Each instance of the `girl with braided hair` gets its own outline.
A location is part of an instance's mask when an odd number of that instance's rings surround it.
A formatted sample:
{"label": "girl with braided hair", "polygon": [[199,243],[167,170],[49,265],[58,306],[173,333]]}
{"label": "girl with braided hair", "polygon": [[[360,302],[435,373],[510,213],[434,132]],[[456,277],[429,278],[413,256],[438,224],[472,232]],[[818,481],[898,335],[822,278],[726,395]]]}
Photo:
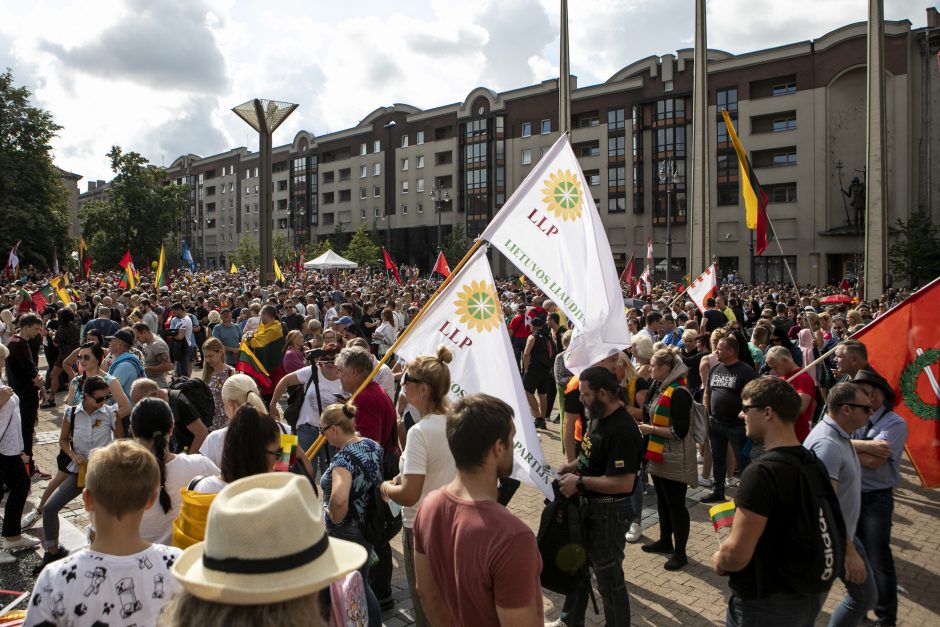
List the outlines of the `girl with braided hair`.
{"label": "girl with braided hair", "polygon": [[156,458],[160,473],[160,486],[157,501],[144,513],[140,527],[140,537],[150,542],[169,545],[172,539],[172,524],[179,514],[182,498],[180,490],[188,485],[196,476],[210,476],[218,474],[219,470],[213,462],[198,454],[172,454],[168,448],[169,437],[173,427],[173,417],[171,408],[164,400],[153,397],[145,397],[136,404],[131,415],[131,423],[134,436],[138,442],[152,452]]}

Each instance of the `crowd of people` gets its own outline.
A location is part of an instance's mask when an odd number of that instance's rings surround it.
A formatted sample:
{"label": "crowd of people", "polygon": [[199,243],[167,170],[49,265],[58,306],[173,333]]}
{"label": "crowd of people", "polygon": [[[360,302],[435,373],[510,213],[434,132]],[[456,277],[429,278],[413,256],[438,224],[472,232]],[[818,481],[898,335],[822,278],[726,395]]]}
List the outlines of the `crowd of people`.
{"label": "crowd of people", "polygon": [[[418,277],[402,285],[366,270],[343,275],[309,275],[262,287],[252,273],[180,275],[170,288],[117,288],[113,274],[73,283],[71,302],[36,306],[28,280],[0,287],[0,364],[9,385],[0,387],[0,470],[6,497],[0,565],[40,542],[23,532],[42,519],[44,553],[27,613],[27,625],[82,625],[120,615],[122,624],[210,625],[381,624],[381,613],[392,606],[393,555],[388,537],[375,537],[369,522],[380,511],[400,521],[405,572],[418,625],[543,624],[542,561],[533,531],[504,507],[518,483],[509,478],[513,464],[513,410],[502,400],[478,393],[452,403],[449,348],[405,363],[393,347],[439,283]],[[559,494],[577,504],[586,550],[608,625],[630,625],[630,601],[624,564],[625,544],[642,540],[643,495],[655,493],[659,537],[640,548],[668,572],[688,566],[688,488],[708,487],[705,503],[723,505],[734,495],[734,525],[713,558],[715,572],[729,577],[728,625],[813,625],[835,575],[846,583],[846,594],[829,624],[858,625],[873,610],[879,625],[894,625],[897,611],[896,581],[890,546],[891,514],[907,426],[892,410],[893,387],[869,366],[865,345],[848,337],[908,295],[898,290],[866,303],[850,292],[843,303],[823,303],[830,290],[724,282],[702,312],[675,287],[663,284],[643,299],[624,299],[632,343],[577,375],[563,361],[574,331],[563,313],[535,288],[509,278],[496,286],[535,428],[558,422],[565,464],[556,469]],[[842,560],[822,585],[804,587],[795,581],[813,572],[791,522],[808,508],[801,480],[832,501],[843,528]],[[273,328],[283,341],[276,378],[268,388],[241,371],[242,344]],[[59,513],[80,495],[91,522],[89,547],[70,554],[59,542]],[[38,467],[33,452],[39,408],[62,415],[57,469]],[[593,587],[588,577],[568,593],[555,625],[582,626]],[[47,481],[36,507],[24,514],[32,481]]]}

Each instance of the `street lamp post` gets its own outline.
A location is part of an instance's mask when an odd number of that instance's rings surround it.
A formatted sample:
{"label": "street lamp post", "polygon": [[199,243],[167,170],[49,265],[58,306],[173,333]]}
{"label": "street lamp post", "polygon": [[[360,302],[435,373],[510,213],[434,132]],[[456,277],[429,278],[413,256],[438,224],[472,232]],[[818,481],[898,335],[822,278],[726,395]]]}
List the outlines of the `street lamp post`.
{"label": "street lamp post", "polygon": [[671,217],[672,209],[670,193],[670,186],[672,189],[671,197],[675,197],[675,187],[678,174],[674,159],[665,159],[660,162],[658,169],[658,176],[661,184],[667,185],[666,206],[666,245],[667,249],[666,270],[666,279],[667,283],[671,283],[672,246],[671,229],[672,215]]}
{"label": "street lamp post", "polygon": [[259,241],[261,267],[259,276],[263,286],[273,282],[273,254],[272,247],[273,217],[272,194],[272,134],[284,120],[297,108],[297,104],[255,98],[235,107],[231,110],[253,128],[259,135],[259,146],[260,226]]}
{"label": "street lamp post", "polygon": [[428,192],[428,196],[434,200],[438,219],[437,232],[437,250],[439,253],[442,249],[442,219],[443,203],[450,201],[449,192],[443,185],[441,181],[437,180],[432,190]]}

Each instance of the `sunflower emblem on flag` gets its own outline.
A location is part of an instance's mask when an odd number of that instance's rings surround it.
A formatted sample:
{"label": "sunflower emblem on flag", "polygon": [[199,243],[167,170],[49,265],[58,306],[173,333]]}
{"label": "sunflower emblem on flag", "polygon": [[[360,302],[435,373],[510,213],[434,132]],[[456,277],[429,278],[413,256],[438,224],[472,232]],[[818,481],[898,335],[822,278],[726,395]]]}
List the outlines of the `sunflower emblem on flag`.
{"label": "sunflower emblem on flag", "polygon": [[569,170],[559,170],[551,175],[544,182],[543,192],[547,210],[563,221],[574,221],[581,217],[582,211],[583,193],[581,183],[577,176]]}
{"label": "sunflower emblem on flag", "polygon": [[501,310],[498,299],[495,293],[493,286],[483,281],[477,281],[473,280],[463,286],[457,295],[457,299],[454,304],[461,323],[478,332],[488,332],[498,327],[501,321]]}

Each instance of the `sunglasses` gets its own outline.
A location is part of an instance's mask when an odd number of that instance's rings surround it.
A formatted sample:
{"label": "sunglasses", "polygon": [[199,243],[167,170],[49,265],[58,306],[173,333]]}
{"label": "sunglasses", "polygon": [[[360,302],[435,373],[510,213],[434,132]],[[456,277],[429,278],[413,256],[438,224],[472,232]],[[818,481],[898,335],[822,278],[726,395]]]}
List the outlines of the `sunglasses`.
{"label": "sunglasses", "polygon": [[872,410],[872,406],[869,404],[863,404],[847,403],[844,405],[853,408],[864,409],[865,411],[870,413]]}
{"label": "sunglasses", "polygon": [[747,412],[753,409],[762,409],[767,407],[767,405],[743,405],[742,403],[742,411],[746,413]]}
{"label": "sunglasses", "polygon": [[417,384],[424,383],[424,381],[411,376],[406,372],[403,376],[401,383],[404,385],[408,383],[412,383]]}
{"label": "sunglasses", "polygon": [[320,434],[325,435],[327,430],[335,425],[329,424],[331,425],[320,425],[318,428]]}
{"label": "sunglasses", "polygon": [[276,458],[279,458],[283,452],[283,448],[280,448],[274,451],[266,451],[267,455],[271,455]]}
{"label": "sunglasses", "polygon": [[78,357],[82,361],[89,361],[93,359],[93,355],[87,354],[83,354]]}
{"label": "sunglasses", "polygon": [[91,397],[93,401],[97,404],[102,404],[109,398],[109,394],[105,396],[93,396]]}

